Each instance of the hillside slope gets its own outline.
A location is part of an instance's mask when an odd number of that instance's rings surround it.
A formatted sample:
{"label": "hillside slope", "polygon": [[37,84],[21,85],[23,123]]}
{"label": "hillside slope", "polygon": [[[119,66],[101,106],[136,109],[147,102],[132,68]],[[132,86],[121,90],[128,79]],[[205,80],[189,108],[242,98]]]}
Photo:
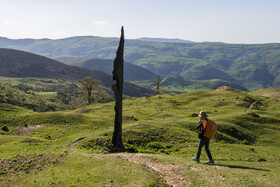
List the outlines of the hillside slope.
{"label": "hillside slope", "polygon": [[244,87],[239,85],[222,79],[202,80],[192,80],[184,78],[180,76],[170,76],[165,79],[166,80],[162,83],[163,89],[170,91],[185,92],[199,90],[212,90],[218,87],[226,85],[234,88],[240,90],[247,91],[249,90]]}
{"label": "hillside slope", "polygon": [[[155,80],[157,77],[158,76],[154,73],[146,69],[136,65],[129,63],[124,63],[124,79],[129,81],[133,81],[138,80],[138,81],[147,80]],[[112,73],[113,69],[113,60],[106,59],[102,59],[94,58],[96,59],[92,59],[83,61],[77,63],[73,63],[72,65],[82,67],[91,69],[95,69],[108,73]]]}
{"label": "hillside slope", "polygon": [[[20,78],[29,77],[63,79],[77,81],[87,76],[95,78],[101,81],[104,85],[110,89],[112,84],[112,76],[108,74],[101,71],[73,66],[67,65],[43,56],[37,55],[30,53],[17,50],[9,49],[0,49],[0,65],[1,67],[0,72],[0,76],[11,77],[22,77]],[[124,82],[124,94],[130,96],[142,96],[148,94],[152,94],[152,91],[145,89],[128,82]]]}

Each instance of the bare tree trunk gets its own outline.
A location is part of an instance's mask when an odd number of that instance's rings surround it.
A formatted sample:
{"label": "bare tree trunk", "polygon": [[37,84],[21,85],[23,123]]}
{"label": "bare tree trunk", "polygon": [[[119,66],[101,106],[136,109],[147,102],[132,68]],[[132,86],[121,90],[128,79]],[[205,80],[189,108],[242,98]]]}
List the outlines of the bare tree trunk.
{"label": "bare tree trunk", "polygon": [[160,94],[160,91],[161,81],[160,77],[159,77],[155,79],[154,82],[155,88],[153,89],[155,93],[156,94]]}
{"label": "bare tree trunk", "polygon": [[116,57],[114,61],[113,78],[116,82],[117,83],[112,85],[112,90],[114,91],[115,99],[115,123],[113,135],[112,140],[112,144],[115,151],[121,152],[126,150],[123,144],[122,137],[122,102],[123,82],[123,68],[124,62],[123,58],[124,46],[124,31],[122,26],[121,32],[121,36],[118,49],[116,53]]}
{"label": "bare tree trunk", "polygon": [[159,94],[160,93],[159,88],[160,90],[160,81],[161,83],[160,77],[158,77],[155,82],[156,86],[156,94]]}
{"label": "bare tree trunk", "polygon": [[88,89],[87,87],[88,97],[88,104],[91,104],[91,96],[92,88],[90,86]]}

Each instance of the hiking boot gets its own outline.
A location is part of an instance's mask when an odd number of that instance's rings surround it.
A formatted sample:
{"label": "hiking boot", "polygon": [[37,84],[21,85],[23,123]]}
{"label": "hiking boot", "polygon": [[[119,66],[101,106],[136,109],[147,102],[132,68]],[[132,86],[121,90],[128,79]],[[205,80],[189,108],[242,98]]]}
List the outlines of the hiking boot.
{"label": "hiking boot", "polygon": [[193,160],[199,163],[199,159],[195,158],[197,157],[192,157],[192,161]]}
{"label": "hiking boot", "polygon": [[205,162],[205,164],[214,164],[214,160],[207,160],[209,161]]}

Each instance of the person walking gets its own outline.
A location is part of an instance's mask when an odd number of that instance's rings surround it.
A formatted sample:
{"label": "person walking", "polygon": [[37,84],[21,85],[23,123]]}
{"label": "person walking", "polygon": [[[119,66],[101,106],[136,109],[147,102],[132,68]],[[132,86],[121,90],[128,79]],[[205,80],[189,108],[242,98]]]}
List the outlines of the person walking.
{"label": "person walking", "polygon": [[196,157],[192,157],[192,160],[199,162],[200,160],[201,150],[203,146],[205,146],[205,150],[209,159],[206,163],[207,164],[214,164],[214,160],[213,159],[210,151],[209,148],[210,139],[205,137],[204,134],[205,131],[207,126],[207,121],[208,121],[207,117],[208,117],[206,113],[203,111],[201,111],[199,115],[200,119],[200,120],[197,125],[198,130],[199,128],[198,136],[200,140],[199,143],[197,151],[197,153]]}

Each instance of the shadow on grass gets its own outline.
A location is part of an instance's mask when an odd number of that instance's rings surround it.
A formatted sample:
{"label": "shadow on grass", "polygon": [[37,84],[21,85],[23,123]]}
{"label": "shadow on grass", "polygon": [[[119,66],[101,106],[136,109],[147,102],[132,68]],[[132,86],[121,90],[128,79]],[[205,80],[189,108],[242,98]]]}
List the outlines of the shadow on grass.
{"label": "shadow on grass", "polygon": [[244,166],[232,165],[218,164],[213,164],[213,166],[219,166],[231,168],[242,169],[248,169],[262,171],[269,171],[271,170],[257,168]]}

